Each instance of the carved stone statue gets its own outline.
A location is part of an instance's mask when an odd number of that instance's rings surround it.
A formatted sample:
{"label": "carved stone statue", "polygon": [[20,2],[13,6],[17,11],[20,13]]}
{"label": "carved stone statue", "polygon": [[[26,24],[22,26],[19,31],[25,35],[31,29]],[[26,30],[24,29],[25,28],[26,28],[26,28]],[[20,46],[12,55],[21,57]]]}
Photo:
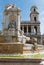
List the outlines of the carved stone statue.
{"label": "carved stone statue", "polygon": [[32,38],[33,45],[33,49],[34,51],[38,51],[38,49],[37,38]]}
{"label": "carved stone statue", "polygon": [[16,22],[15,21],[11,21],[8,26],[8,28],[16,28]]}

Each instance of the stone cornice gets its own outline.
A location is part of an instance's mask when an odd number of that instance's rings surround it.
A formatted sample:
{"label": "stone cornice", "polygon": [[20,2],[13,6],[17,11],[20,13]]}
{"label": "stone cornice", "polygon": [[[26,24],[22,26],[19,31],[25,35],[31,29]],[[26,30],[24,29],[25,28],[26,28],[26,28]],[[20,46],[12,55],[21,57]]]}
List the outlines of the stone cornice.
{"label": "stone cornice", "polygon": [[22,11],[21,10],[17,8],[18,9],[11,10],[13,9],[5,10],[4,13],[6,15],[10,12],[14,12],[12,13],[16,12],[14,13],[20,14],[18,13]]}

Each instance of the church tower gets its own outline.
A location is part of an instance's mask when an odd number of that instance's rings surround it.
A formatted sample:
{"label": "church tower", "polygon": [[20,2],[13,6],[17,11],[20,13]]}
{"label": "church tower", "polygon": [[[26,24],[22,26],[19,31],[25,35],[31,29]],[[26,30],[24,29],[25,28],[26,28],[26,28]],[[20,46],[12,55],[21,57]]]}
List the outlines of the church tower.
{"label": "church tower", "polygon": [[40,28],[39,15],[38,8],[36,6],[32,6],[30,10],[31,10],[30,17],[31,29],[31,36],[36,37],[39,44],[41,43],[41,37]]}
{"label": "church tower", "polygon": [[31,10],[30,17],[30,23],[32,23],[31,30],[32,36],[33,34],[36,35],[40,35],[40,25],[39,18],[39,14],[37,10],[39,9],[35,6],[32,6],[30,10]]}
{"label": "church tower", "polygon": [[37,10],[39,9],[35,6],[31,6],[33,7],[29,10],[31,10],[30,17],[31,22],[37,23],[38,21],[39,23],[39,18],[38,20],[39,14]]}

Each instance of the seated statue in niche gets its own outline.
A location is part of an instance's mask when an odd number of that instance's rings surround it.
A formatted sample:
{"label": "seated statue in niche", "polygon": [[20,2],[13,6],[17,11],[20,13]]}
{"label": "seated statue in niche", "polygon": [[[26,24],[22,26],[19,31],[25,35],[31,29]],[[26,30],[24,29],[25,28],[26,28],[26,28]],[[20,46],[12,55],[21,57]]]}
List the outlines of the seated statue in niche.
{"label": "seated statue in niche", "polygon": [[9,22],[8,27],[8,35],[16,36],[16,22],[13,20]]}
{"label": "seated statue in niche", "polygon": [[13,28],[16,29],[16,22],[15,21],[11,21],[8,26],[8,30],[9,28]]}

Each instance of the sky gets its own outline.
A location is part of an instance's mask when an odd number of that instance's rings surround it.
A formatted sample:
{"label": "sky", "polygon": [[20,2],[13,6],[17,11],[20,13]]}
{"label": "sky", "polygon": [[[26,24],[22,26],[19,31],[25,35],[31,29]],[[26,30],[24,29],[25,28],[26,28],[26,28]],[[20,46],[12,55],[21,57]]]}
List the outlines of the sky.
{"label": "sky", "polygon": [[41,34],[44,34],[44,0],[0,0],[0,31],[2,28],[3,16],[4,9],[6,4],[16,4],[17,7],[21,9],[21,20],[25,21],[26,20],[30,20],[30,16],[29,18],[30,12],[30,8],[33,6],[37,6],[39,14],[39,19],[41,24],[40,25]]}

